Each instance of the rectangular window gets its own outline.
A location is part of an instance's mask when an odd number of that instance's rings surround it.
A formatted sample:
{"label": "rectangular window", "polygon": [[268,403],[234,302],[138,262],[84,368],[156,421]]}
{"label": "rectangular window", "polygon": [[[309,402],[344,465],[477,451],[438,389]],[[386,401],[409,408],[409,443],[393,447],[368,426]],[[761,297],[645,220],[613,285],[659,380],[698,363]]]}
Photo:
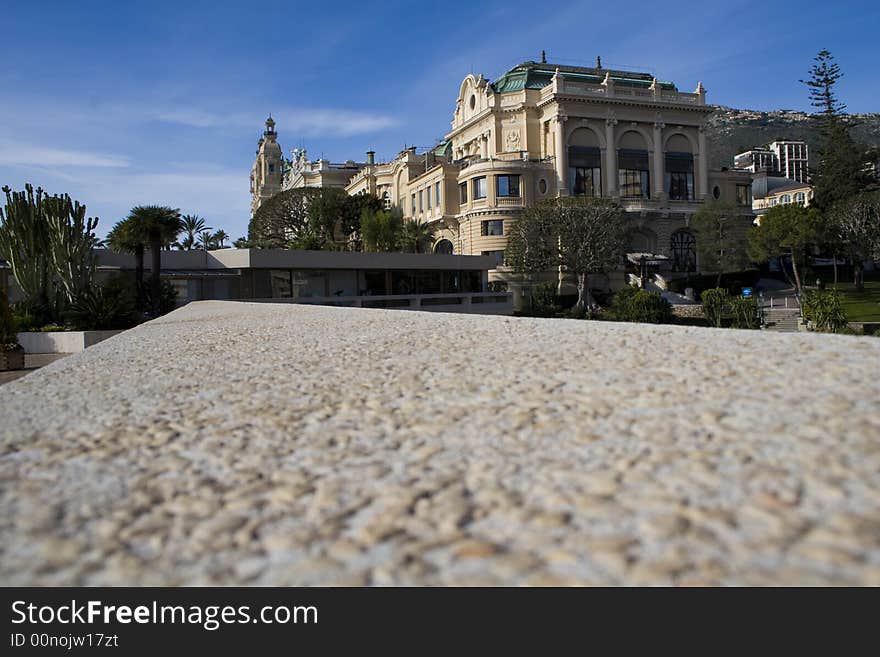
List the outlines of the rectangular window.
{"label": "rectangular window", "polygon": [[268,169],[269,169],[269,173],[274,173],[275,168],[274,164],[269,164]]}
{"label": "rectangular window", "polygon": [[459,184],[460,196],[460,203],[467,203],[468,199],[468,195],[467,182],[463,182]]}
{"label": "rectangular window", "polygon": [[666,192],[670,200],[694,200],[694,170],[693,155],[689,153],[667,152],[665,160],[666,170]]}
{"label": "rectangular window", "polygon": [[483,256],[489,256],[493,258],[495,268],[500,267],[504,265],[504,250],[495,250],[491,251],[482,251],[481,254]]}
{"label": "rectangular window", "polygon": [[500,175],[496,177],[497,195],[499,197],[520,197],[520,175]]}
{"label": "rectangular window", "polygon": [[481,222],[481,236],[501,236],[504,234],[503,229],[503,220],[489,220]]}
{"label": "rectangular window", "polygon": [[619,182],[620,195],[624,198],[650,198],[649,168],[647,151],[639,150],[620,149],[618,152]]}
{"label": "rectangular window", "polygon": [[436,207],[439,208],[441,207],[441,183],[437,182],[435,186],[435,199]]}
{"label": "rectangular window", "polygon": [[486,188],[486,177],[479,177],[474,179],[473,180],[473,195],[474,199],[481,199],[486,198],[487,193]]}
{"label": "rectangular window", "polygon": [[432,207],[432,198],[431,189],[427,187],[426,192],[426,196],[427,208],[429,211]]}
{"label": "rectangular window", "polygon": [[416,212],[416,195],[412,193],[412,214],[414,215]]}
{"label": "rectangular window", "polygon": [[418,195],[418,208],[420,213],[423,212],[424,207],[423,202],[423,190],[419,190]]}
{"label": "rectangular window", "polygon": [[650,198],[649,187],[649,172],[645,170],[620,169],[619,172],[619,181],[620,194],[622,198]]}
{"label": "rectangular window", "polygon": [[593,147],[580,147],[574,146],[569,148],[569,191],[571,195],[598,197],[602,196],[601,173],[601,158],[600,149]]}
{"label": "rectangular window", "polygon": [[736,185],[736,194],[737,204],[742,205],[750,205],[750,193],[751,189],[749,185]]}

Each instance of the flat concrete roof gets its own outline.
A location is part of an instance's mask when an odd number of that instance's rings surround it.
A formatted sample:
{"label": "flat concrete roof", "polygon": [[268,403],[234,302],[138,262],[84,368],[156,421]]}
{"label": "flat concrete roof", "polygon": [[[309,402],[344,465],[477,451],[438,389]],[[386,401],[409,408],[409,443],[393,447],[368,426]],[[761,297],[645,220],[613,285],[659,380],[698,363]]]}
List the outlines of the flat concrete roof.
{"label": "flat concrete roof", "polygon": [[880,378],[880,339],[862,337],[324,307],[207,301],[189,305],[0,387],[0,585],[222,585],[819,584],[880,585]]}
{"label": "flat concrete roof", "polygon": [[[248,268],[333,269],[472,270],[482,271],[495,268],[495,261],[493,257],[436,254],[343,252],[270,249],[222,249],[209,251],[198,250],[188,251],[162,251],[162,268],[171,270]],[[99,265],[133,269],[135,265],[134,255],[117,253],[100,248],[97,252]],[[152,264],[148,250],[144,259],[144,265],[148,270]]]}

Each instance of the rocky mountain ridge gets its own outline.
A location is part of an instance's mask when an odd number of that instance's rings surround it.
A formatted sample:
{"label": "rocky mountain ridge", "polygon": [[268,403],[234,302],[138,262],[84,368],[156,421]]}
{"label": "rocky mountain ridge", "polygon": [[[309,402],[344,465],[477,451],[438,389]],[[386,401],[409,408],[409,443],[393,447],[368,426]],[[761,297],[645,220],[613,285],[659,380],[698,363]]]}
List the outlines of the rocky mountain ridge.
{"label": "rocky mountain ridge", "polygon": [[[765,111],[716,106],[708,122],[707,140],[710,154],[710,168],[733,167],[733,155],[758,146],[764,146],[775,140],[788,139],[805,140],[813,153],[818,144],[818,132],[815,122],[810,114],[794,110]],[[880,113],[852,114],[848,117],[854,124],[851,133],[854,139],[870,146],[880,147]]]}

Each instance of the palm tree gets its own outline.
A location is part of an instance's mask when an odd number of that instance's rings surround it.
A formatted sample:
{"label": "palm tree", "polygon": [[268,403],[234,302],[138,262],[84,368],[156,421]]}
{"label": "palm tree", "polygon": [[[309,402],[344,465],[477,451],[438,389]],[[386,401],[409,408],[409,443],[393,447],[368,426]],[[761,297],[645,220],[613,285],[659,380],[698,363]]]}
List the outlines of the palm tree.
{"label": "palm tree", "polygon": [[106,238],[106,243],[111,250],[118,253],[132,253],[136,259],[136,284],[137,306],[140,311],[142,304],[142,293],[144,270],[144,256],[145,242],[138,230],[138,226],[131,219],[127,218],[117,222],[109,232]]}
{"label": "palm tree", "polygon": [[152,306],[151,311],[154,316],[158,316],[160,310],[161,276],[161,249],[172,242],[181,230],[181,219],[179,210],[164,206],[137,206],[131,211],[127,220],[133,223],[135,233],[140,240],[142,244],[149,243],[152,257],[150,286]]}
{"label": "palm tree", "polygon": [[429,251],[434,238],[434,229],[429,227],[428,223],[423,223],[416,220],[409,220],[404,222],[400,233],[398,237],[398,247],[401,251],[419,253],[425,253]]}
{"label": "palm tree", "polygon": [[206,251],[215,246],[214,235],[208,230],[204,230],[199,233],[199,243],[202,249]]}
{"label": "palm tree", "polygon": [[212,238],[220,248],[224,248],[225,244],[225,241],[229,239],[229,236],[224,230],[220,229],[213,234]]}
{"label": "palm tree", "polygon": [[186,232],[186,236],[181,243],[181,248],[185,250],[191,250],[195,248],[197,243],[197,237],[203,230],[211,230],[211,227],[207,226],[205,220],[197,215],[188,215],[183,216],[181,220],[182,232]]}

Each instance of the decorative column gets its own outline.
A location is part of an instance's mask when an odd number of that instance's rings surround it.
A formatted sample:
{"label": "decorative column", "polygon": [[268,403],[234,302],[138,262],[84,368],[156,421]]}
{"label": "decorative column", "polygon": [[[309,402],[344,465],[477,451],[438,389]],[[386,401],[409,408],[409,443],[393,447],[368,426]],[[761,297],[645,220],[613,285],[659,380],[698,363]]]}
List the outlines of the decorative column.
{"label": "decorative column", "polygon": [[606,121],[606,144],[605,163],[604,167],[606,171],[606,196],[617,196],[617,172],[616,159],[615,136],[615,127],[618,122],[616,118],[608,118]]}
{"label": "decorative column", "polygon": [[657,119],[654,123],[653,144],[653,170],[652,174],[653,182],[653,197],[657,200],[662,200],[664,196],[664,182],[665,178],[664,161],[664,151],[662,137],[662,132],[666,125],[658,113]]}
{"label": "decorative column", "polygon": [[565,124],[567,117],[563,114],[559,114],[556,118],[555,149],[555,159],[557,178],[557,188],[559,196],[565,196],[569,195],[567,154],[565,135]]}
{"label": "decorative column", "polygon": [[480,155],[481,159],[486,159],[489,157],[488,150],[488,137],[485,133],[480,135],[479,139],[480,149]]}
{"label": "decorative column", "polygon": [[707,197],[708,191],[708,160],[706,148],[705,126],[701,125],[698,129],[698,139],[699,159],[697,164],[698,174],[698,189],[697,198],[703,200]]}

